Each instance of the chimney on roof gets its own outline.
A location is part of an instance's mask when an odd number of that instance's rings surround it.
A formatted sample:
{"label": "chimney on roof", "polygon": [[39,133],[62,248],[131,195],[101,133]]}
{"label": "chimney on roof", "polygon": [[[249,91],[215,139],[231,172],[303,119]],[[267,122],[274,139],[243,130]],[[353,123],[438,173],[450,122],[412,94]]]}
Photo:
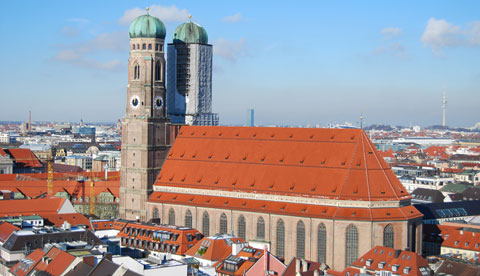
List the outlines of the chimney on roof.
{"label": "chimney on roof", "polygon": [[238,242],[240,243],[233,243],[232,246],[232,255],[234,255],[234,256],[238,254],[248,243],[244,243]]}
{"label": "chimney on roof", "polygon": [[320,275],[318,270],[315,270],[313,274],[315,276],[319,276]]}
{"label": "chimney on roof", "polygon": [[395,258],[398,258],[400,256],[401,252],[401,250],[400,249],[396,249],[395,252]]}
{"label": "chimney on roof", "polygon": [[460,234],[463,235],[464,234],[464,230],[462,230],[464,229],[460,230]]}
{"label": "chimney on roof", "polygon": [[88,265],[92,267],[95,267],[95,256],[84,256],[83,258],[83,262]]}
{"label": "chimney on roof", "polygon": [[295,260],[296,264],[295,262],[296,268],[295,270],[298,274],[300,271],[301,267],[301,263],[300,259],[296,258]]}
{"label": "chimney on roof", "polygon": [[110,252],[105,252],[103,258],[108,260],[111,261],[112,261],[112,253]]}

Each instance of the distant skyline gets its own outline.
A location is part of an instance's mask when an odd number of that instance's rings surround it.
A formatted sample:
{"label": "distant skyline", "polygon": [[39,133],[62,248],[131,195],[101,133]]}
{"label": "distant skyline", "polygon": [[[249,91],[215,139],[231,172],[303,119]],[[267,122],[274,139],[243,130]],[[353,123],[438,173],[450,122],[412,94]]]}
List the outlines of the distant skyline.
{"label": "distant skyline", "polygon": [[148,1],[9,1],[3,3],[0,13],[0,30],[2,34],[0,76],[2,106],[0,110],[0,121],[26,121],[31,109],[33,121],[58,121],[113,122],[125,115],[128,53],[128,25],[133,18],[145,12],[145,7],[150,6],[150,14],[163,20],[167,29],[166,43],[171,43],[173,30],[192,15],[192,20],[204,27],[214,48],[213,111],[219,113],[221,124],[246,124],[245,111],[250,108],[255,109],[255,123],[262,125],[323,125],[348,122],[358,125],[360,114],[364,117],[364,125],[378,124],[431,126],[442,124],[442,96],[445,88],[447,101],[447,126],[471,127],[480,120],[480,1],[251,1]]}

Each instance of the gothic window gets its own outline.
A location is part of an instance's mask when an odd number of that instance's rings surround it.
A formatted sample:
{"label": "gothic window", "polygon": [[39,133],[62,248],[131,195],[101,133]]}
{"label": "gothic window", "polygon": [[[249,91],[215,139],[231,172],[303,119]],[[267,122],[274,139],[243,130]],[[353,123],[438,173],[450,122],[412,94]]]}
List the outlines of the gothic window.
{"label": "gothic window", "polygon": [[222,213],[220,219],[220,234],[227,234],[227,218],[225,214],[226,213]]}
{"label": "gothic window", "polygon": [[191,228],[192,228],[192,214],[190,210],[187,210],[185,214],[185,226]]}
{"label": "gothic window", "polygon": [[238,220],[238,236],[243,239],[246,240],[246,226],[245,217],[242,215],[241,214]]}
{"label": "gothic window", "polygon": [[392,225],[390,224],[388,224],[384,229],[383,241],[383,245],[386,247],[394,248],[394,230]]}
{"label": "gothic window", "polygon": [[152,50],[152,44],[148,44],[148,50]]}
{"label": "gothic window", "polygon": [[322,223],[318,226],[317,241],[317,254],[318,262],[322,263],[326,263],[326,228],[324,224]]}
{"label": "gothic window", "polygon": [[145,42],[142,46],[142,49],[145,50],[146,50],[146,46]]}
{"label": "gothic window", "polygon": [[140,77],[140,66],[137,64],[135,64],[134,69],[134,79],[139,79]]}
{"label": "gothic window", "polygon": [[257,239],[264,240],[265,238],[265,223],[263,218],[261,217],[259,217],[257,221]]}
{"label": "gothic window", "polygon": [[159,213],[158,208],[155,207],[153,210],[152,218],[157,219],[155,218],[159,218]]}
{"label": "gothic window", "polygon": [[160,79],[161,81],[161,70],[160,61],[157,61],[155,67],[155,80],[159,81]]}
{"label": "gothic window", "polygon": [[346,264],[344,265],[348,266],[352,264],[358,257],[358,231],[356,227],[352,224],[350,224],[346,229],[346,254],[345,252]]}
{"label": "gothic window", "polygon": [[203,214],[202,223],[202,234],[207,237],[209,236],[209,215],[206,210]]}
{"label": "gothic window", "polygon": [[175,212],[173,208],[171,208],[169,209],[168,218],[168,224],[171,225],[175,225]]}
{"label": "gothic window", "polygon": [[285,225],[282,219],[280,219],[277,221],[276,232],[276,256],[279,257],[284,257],[285,239]]}
{"label": "gothic window", "polygon": [[155,50],[158,51],[159,51],[159,44],[155,44]]}
{"label": "gothic window", "polygon": [[300,220],[297,224],[297,240],[296,257],[301,258],[305,258],[305,226],[303,222],[303,221]]}
{"label": "gothic window", "polygon": [[132,49],[135,50],[135,44],[132,44]]}

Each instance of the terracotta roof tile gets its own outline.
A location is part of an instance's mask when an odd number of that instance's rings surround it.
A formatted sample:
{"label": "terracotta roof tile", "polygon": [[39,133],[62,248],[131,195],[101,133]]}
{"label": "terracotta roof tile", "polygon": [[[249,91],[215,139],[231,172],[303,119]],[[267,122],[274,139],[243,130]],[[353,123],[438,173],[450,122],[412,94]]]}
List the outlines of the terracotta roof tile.
{"label": "terracotta roof tile", "polygon": [[224,259],[232,254],[232,247],[231,243],[241,243],[246,242],[242,239],[237,237],[233,237],[226,235],[218,235],[220,236],[205,237],[197,243],[185,253],[185,255],[195,257],[206,260],[213,261],[219,261]]}
{"label": "terracotta roof tile", "polygon": [[20,230],[21,229],[17,227],[10,223],[0,221],[0,242],[3,243],[4,243],[13,232],[16,231]]}
{"label": "terracotta roof tile", "polygon": [[278,194],[296,196],[347,200],[351,199],[369,201],[397,201],[411,198],[363,131],[358,129],[316,129],[249,127],[225,127],[183,126],[179,133],[155,184],[159,186],[182,187],[206,189]]}
{"label": "terracotta roof tile", "polygon": [[43,166],[33,152],[29,149],[22,149],[17,148],[13,149],[9,149],[7,150],[10,154],[17,164],[21,164],[24,167],[35,168],[39,168],[43,167]]}
{"label": "terracotta roof tile", "polygon": [[[151,202],[159,202],[171,204],[198,206],[216,208],[248,211],[255,212],[275,213],[285,215],[311,217],[337,219],[343,219],[369,221],[378,221],[403,220],[421,217],[422,215],[416,208],[410,205],[402,207],[386,208],[348,208],[333,206],[324,206],[318,205],[259,200],[210,196],[196,195],[175,193],[153,192],[149,200]],[[229,203],[225,207],[225,202]]]}
{"label": "terracotta roof tile", "polygon": [[24,260],[28,261],[24,262],[20,261],[10,268],[10,270],[14,275],[19,276],[24,276],[28,274],[31,270],[35,268],[35,267],[45,254],[42,249],[36,249],[36,250],[29,254]]}
{"label": "terracotta roof tile", "polygon": [[9,200],[0,200],[0,216],[13,216],[28,215],[32,215],[36,214],[41,216],[46,215],[52,215],[57,214],[60,209],[63,205],[66,199],[62,198],[52,197],[45,198],[33,199]]}

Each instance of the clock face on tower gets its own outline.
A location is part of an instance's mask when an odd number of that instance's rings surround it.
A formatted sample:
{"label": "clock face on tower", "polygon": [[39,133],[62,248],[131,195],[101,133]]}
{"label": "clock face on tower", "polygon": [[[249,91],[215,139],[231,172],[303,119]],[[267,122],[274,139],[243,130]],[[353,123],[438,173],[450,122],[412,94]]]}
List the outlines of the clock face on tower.
{"label": "clock face on tower", "polygon": [[140,100],[138,96],[135,95],[131,97],[130,101],[130,105],[134,108],[138,108],[139,104],[139,100]]}
{"label": "clock face on tower", "polygon": [[163,98],[162,100],[161,96],[157,96],[155,99],[155,108],[157,109],[161,109],[163,105]]}

